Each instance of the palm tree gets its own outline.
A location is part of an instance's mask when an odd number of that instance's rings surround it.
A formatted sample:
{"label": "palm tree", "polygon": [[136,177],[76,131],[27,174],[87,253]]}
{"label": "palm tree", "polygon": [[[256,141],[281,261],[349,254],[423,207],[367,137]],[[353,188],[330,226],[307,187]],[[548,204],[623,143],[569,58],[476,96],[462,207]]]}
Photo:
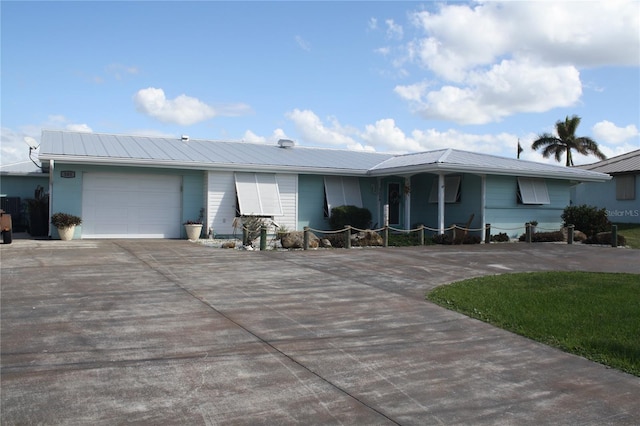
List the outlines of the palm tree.
{"label": "palm tree", "polygon": [[542,154],[544,158],[549,158],[552,154],[559,163],[561,161],[562,155],[566,153],[566,166],[573,166],[572,149],[583,155],[593,154],[603,161],[607,157],[600,151],[597,143],[589,137],[576,137],[575,132],[581,120],[580,116],[574,115],[571,117],[566,117],[564,121],[557,121],[555,126],[558,137],[548,133],[541,134],[538,139],[532,143],[531,150],[537,150],[544,147]]}

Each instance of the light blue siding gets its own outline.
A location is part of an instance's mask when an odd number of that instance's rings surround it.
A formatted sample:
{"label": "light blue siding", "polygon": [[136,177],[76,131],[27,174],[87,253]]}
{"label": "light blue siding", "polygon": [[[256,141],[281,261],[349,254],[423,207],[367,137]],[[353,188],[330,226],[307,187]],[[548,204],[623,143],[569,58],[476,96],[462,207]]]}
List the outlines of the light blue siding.
{"label": "light blue siding", "polygon": [[[89,172],[139,174],[144,175],[170,175],[182,177],[182,221],[199,219],[200,209],[206,206],[205,200],[204,171],[190,170],[124,167],[97,166],[56,163],[53,173],[53,183],[52,212],[63,212],[72,214],[82,217],[82,181],[83,173]],[[60,178],[60,170],[75,171],[75,178]],[[76,230],[74,238],[81,238],[81,224]],[[52,233],[57,233],[54,227]],[[52,235],[54,239],[58,235]],[[186,236],[183,228],[182,232]]]}
{"label": "light blue siding", "polygon": [[19,197],[23,201],[26,199],[33,199],[37,186],[40,185],[48,192],[49,182],[49,175],[44,175],[40,176],[34,175],[2,175],[0,178],[0,194],[5,195],[8,197]]}
{"label": "light blue siding", "polygon": [[315,229],[324,230],[329,229],[327,218],[324,217],[324,178],[320,175],[298,175],[298,188],[299,192],[298,205],[298,229],[302,229],[306,226]]}
{"label": "light blue siding", "polygon": [[[306,225],[313,229],[324,230],[331,230],[328,219],[324,215],[324,176],[320,175],[298,175],[298,229],[303,229]],[[375,217],[378,203],[377,184],[377,178],[359,178],[359,184],[363,207],[368,209],[372,214],[372,221],[376,221]]]}
{"label": "light blue siding", "polygon": [[609,221],[616,223],[640,223],[640,174],[635,174],[635,199],[631,200],[616,200],[616,177],[607,182],[599,183],[581,183],[572,188],[571,194],[571,200],[573,205],[587,205],[606,209]]}
{"label": "light blue siding", "polygon": [[[480,228],[482,224],[481,199],[481,177],[471,174],[462,174],[460,182],[460,201],[455,203],[445,203],[445,227],[449,227],[454,224],[461,226],[466,225],[471,215],[475,215],[469,228]],[[438,204],[428,202],[434,181],[438,180],[438,176],[433,174],[421,174],[412,177],[411,200],[411,228],[415,228],[419,223],[433,229],[438,229]]]}
{"label": "light blue siding", "polygon": [[569,181],[548,179],[545,180],[550,198],[550,205],[529,205],[519,204],[517,200],[517,192],[518,186],[517,177],[509,176],[486,176],[486,197],[485,222],[491,224],[491,231],[492,235],[504,232],[514,239],[525,232],[525,223],[536,220],[538,224],[538,231],[548,231],[561,229],[562,223],[561,216],[564,210],[569,204],[569,194],[570,186]]}

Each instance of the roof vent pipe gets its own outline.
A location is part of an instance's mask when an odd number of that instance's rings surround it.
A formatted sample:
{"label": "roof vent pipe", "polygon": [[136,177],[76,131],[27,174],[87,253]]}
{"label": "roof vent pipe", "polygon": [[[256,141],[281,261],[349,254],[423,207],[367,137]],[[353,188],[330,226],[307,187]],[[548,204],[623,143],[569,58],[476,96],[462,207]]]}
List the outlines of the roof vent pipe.
{"label": "roof vent pipe", "polygon": [[295,142],[291,140],[287,139],[282,139],[278,140],[278,145],[282,148],[290,148],[294,146],[295,146]]}
{"label": "roof vent pipe", "polygon": [[187,135],[183,135],[182,134],[181,139],[184,142],[188,142],[189,140],[189,136]]}

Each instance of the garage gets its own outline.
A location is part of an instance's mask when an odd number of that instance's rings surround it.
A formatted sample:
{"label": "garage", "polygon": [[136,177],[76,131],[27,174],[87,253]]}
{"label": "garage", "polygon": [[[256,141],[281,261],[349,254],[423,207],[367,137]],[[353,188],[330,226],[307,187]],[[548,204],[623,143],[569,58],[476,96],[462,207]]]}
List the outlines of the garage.
{"label": "garage", "polygon": [[88,173],[83,174],[82,197],[82,238],[179,238],[181,230],[181,177],[172,175],[124,174],[116,173]]}

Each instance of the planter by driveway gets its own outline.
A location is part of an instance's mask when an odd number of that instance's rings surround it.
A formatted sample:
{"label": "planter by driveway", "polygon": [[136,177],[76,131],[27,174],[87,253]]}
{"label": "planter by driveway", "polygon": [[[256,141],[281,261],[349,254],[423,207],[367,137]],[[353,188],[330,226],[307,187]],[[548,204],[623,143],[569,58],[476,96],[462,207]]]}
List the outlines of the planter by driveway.
{"label": "planter by driveway", "polygon": [[441,308],[423,299],[426,292],[437,285],[475,276],[522,271],[574,270],[640,273],[640,251],[577,245],[543,244],[501,244],[448,247],[252,252],[217,249],[179,240],[75,240],[71,242],[20,240],[1,248],[1,424],[296,424],[640,424],[640,379],[537,343]]}

